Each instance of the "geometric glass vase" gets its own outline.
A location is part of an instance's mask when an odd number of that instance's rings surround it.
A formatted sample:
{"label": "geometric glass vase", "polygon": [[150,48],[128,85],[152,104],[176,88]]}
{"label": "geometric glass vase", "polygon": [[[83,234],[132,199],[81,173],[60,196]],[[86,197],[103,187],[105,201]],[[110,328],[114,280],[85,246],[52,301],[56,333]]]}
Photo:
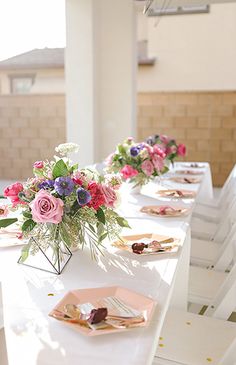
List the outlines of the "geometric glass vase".
{"label": "geometric glass vase", "polygon": [[34,231],[34,235],[30,238],[28,243],[23,247],[21,255],[18,261],[19,264],[21,264],[59,275],[63,270],[66,265],[70,259],[72,254],[68,246],[60,239],[57,228],[54,235],[48,226],[43,224],[35,227]]}

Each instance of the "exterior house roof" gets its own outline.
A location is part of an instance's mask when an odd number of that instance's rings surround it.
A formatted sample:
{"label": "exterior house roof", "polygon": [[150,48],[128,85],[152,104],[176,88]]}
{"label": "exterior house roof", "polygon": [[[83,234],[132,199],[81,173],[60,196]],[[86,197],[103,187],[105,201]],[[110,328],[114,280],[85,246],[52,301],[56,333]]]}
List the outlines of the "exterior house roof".
{"label": "exterior house roof", "polygon": [[[64,68],[64,48],[45,48],[43,49],[35,49],[27,52],[7,59],[0,62],[0,70],[18,69],[26,69],[59,68]],[[149,58],[146,54],[146,50],[144,51],[142,45],[140,49],[140,45],[138,41],[138,65],[153,65],[155,62],[155,58]]]}
{"label": "exterior house roof", "polygon": [[7,59],[0,62],[0,70],[7,69],[22,69],[37,68],[35,69],[42,68],[64,68],[64,48],[45,48],[43,49],[35,49],[27,52]]}

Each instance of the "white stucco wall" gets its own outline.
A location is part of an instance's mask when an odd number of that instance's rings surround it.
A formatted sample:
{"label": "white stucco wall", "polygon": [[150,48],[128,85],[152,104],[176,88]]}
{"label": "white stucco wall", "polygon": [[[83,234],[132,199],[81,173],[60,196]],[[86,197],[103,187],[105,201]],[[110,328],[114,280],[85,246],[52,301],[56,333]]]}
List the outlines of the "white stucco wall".
{"label": "white stucco wall", "polygon": [[53,69],[39,69],[11,70],[4,70],[0,71],[0,93],[5,95],[10,93],[10,81],[9,76],[20,75],[34,74],[36,75],[34,84],[31,91],[32,94],[59,93],[65,93],[65,89],[64,70],[63,68]]}
{"label": "white stucco wall", "polygon": [[145,66],[139,67],[138,74],[138,91],[186,91],[197,90],[236,90],[236,3],[226,3],[224,4],[211,5],[210,14],[204,14],[177,16],[168,16],[149,18],[142,16],[139,12],[138,21],[139,25],[138,36],[139,40],[148,37],[148,51],[150,57],[158,57],[155,66]]}

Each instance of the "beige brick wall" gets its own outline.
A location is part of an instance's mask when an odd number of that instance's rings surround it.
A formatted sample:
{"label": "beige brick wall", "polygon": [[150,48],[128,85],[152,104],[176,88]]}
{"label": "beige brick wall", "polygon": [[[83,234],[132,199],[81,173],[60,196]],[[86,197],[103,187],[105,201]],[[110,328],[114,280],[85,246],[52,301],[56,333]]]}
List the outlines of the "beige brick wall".
{"label": "beige brick wall", "polygon": [[150,135],[161,133],[175,137],[178,141],[186,144],[188,153],[187,154],[186,160],[191,161],[208,161],[211,165],[213,177],[213,182],[215,186],[221,186],[225,180],[236,161],[236,92],[172,92],[166,93],[160,92],[138,93],[138,137],[141,141]]}
{"label": "beige brick wall", "polygon": [[61,143],[65,142],[65,97],[62,95],[51,95],[16,95],[0,96],[0,179],[16,179],[21,180],[32,176],[32,164],[37,160],[51,159],[54,154],[54,147]]}

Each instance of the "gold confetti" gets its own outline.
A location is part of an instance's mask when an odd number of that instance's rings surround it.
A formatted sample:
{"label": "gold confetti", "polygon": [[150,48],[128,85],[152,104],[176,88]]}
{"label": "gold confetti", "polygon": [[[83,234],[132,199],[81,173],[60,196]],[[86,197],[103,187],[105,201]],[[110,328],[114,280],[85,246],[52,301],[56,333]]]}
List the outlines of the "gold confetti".
{"label": "gold confetti", "polygon": [[160,342],[162,339],[163,341],[163,337],[159,337]]}
{"label": "gold confetti", "polygon": [[207,358],[205,359],[209,362],[212,362],[213,361],[212,358]]}
{"label": "gold confetti", "polygon": [[159,347],[164,347],[164,344],[159,344]]}
{"label": "gold confetti", "polygon": [[48,293],[48,296],[54,296],[54,294],[52,293]]}
{"label": "gold confetti", "polygon": [[191,322],[189,321],[186,322],[187,325],[191,325]]}

